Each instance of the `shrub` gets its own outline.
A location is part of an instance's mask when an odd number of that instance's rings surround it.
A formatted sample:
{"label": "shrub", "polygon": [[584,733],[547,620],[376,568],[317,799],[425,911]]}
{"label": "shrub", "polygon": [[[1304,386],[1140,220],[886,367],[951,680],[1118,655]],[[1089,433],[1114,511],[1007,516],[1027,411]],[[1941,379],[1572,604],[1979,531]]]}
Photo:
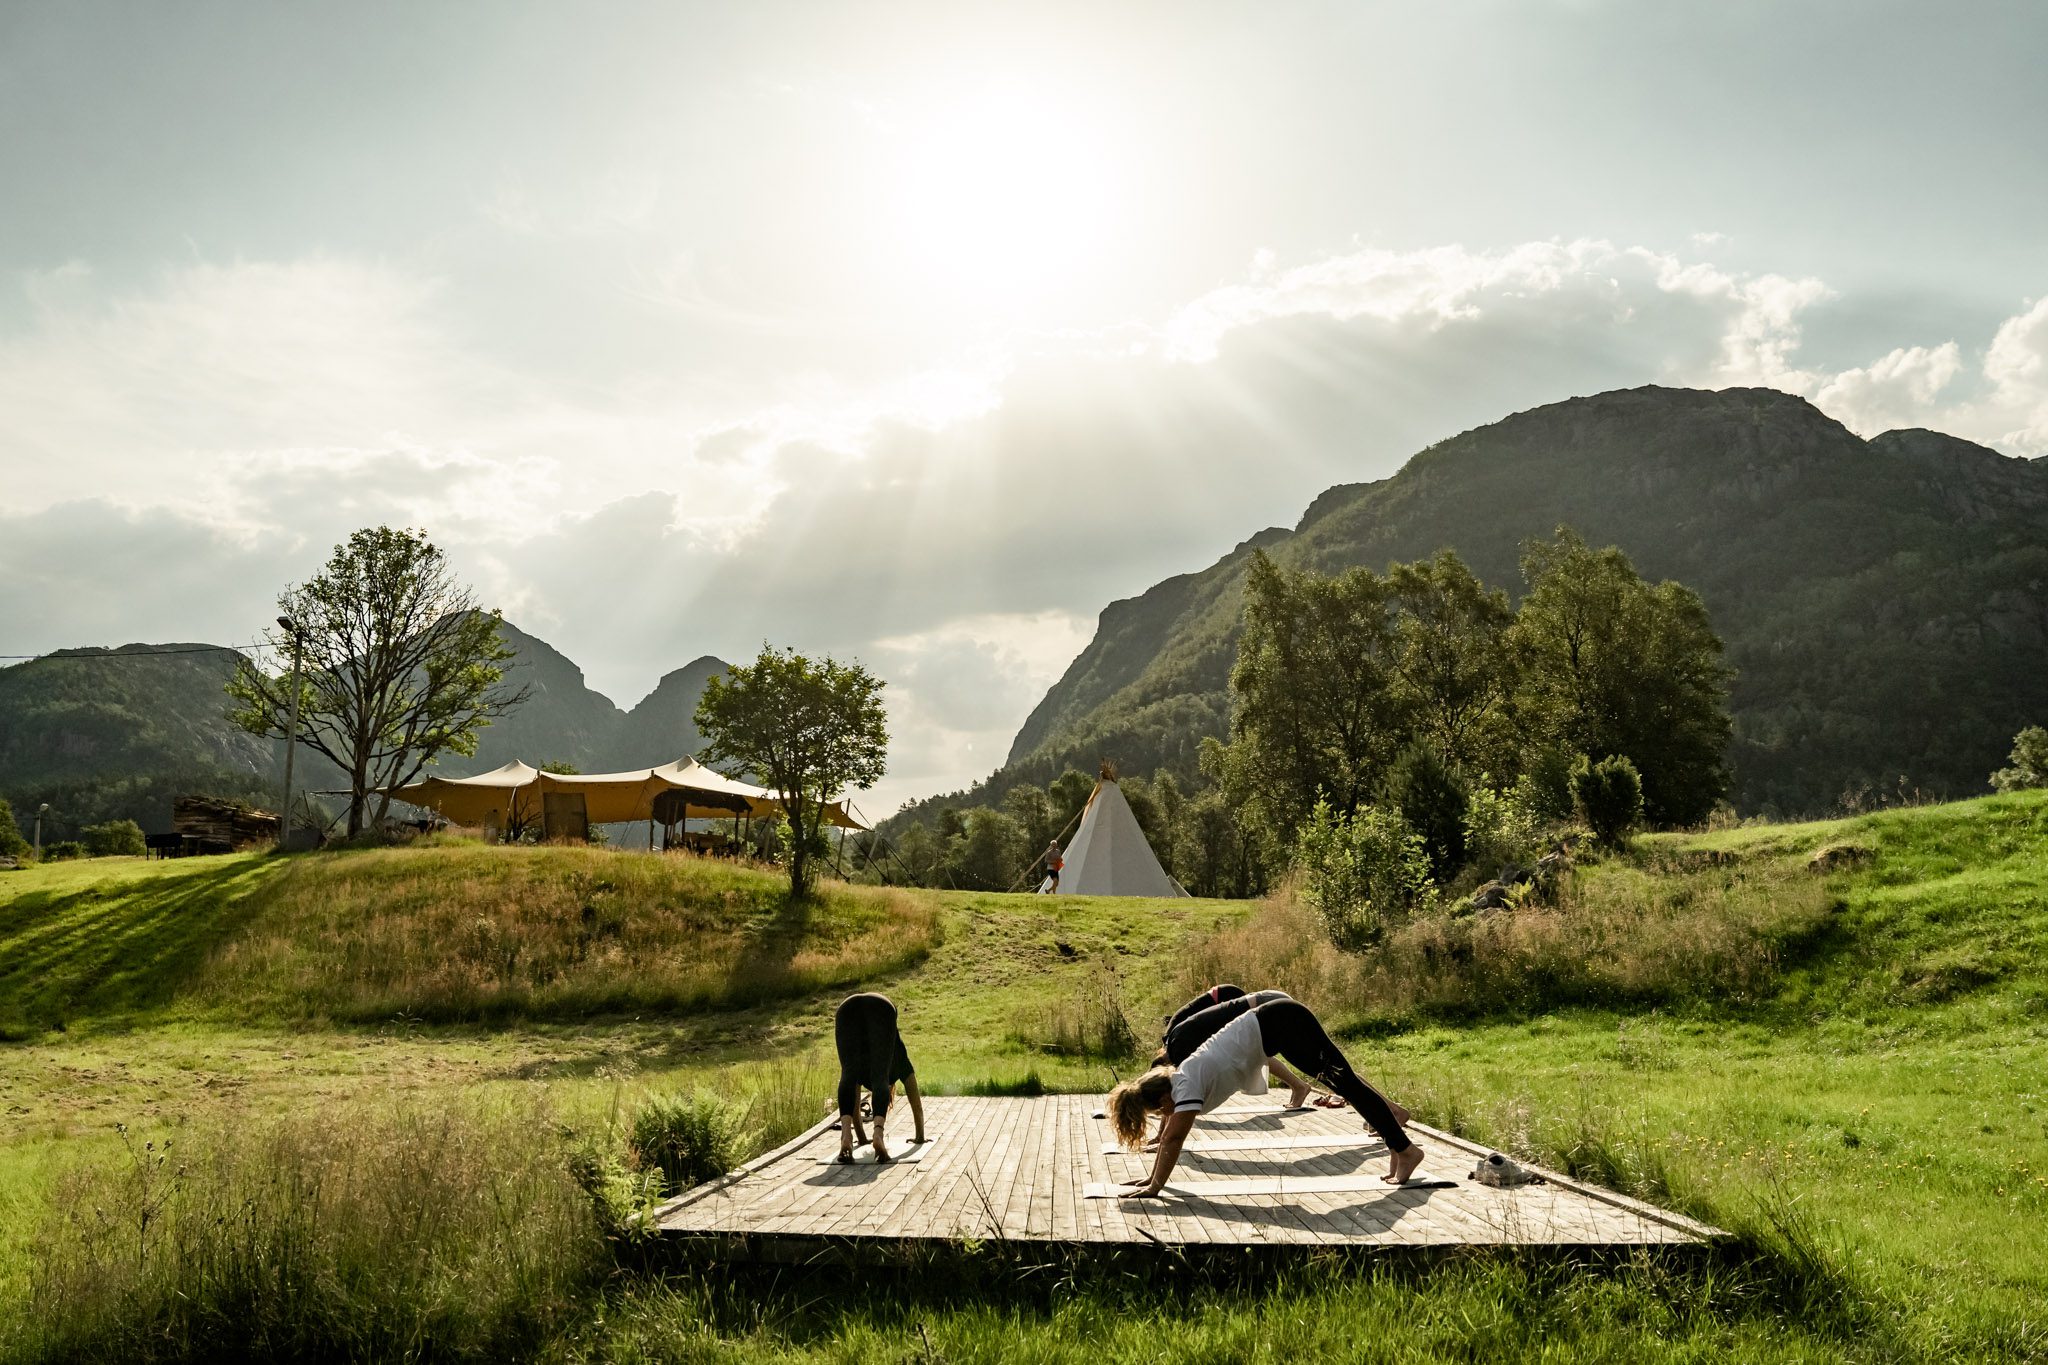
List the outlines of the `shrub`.
{"label": "shrub", "polygon": [[1388,792],[1390,801],[1422,841],[1436,880],[1448,880],[1465,865],[1468,852],[1465,825],[1469,796],[1467,785],[1430,746],[1418,745],[1406,751],[1389,775]]}
{"label": "shrub", "polygon": [[2009,757],[2012,766],[1993,773],[1990,778],[1991,785],[2001,792],[2048,786],[2048,728],[2032,726],[2018,731]]}
{"label": "shrub", "polygon": [[692,1095],[651,1096],[640,1104],[632,1119],[630,1143],[642,1169],[658,1168],[672,1190],[680,1190],[723,1175],[745,1162],[751,1152],[753,1139],[746,1110],[703,1089]]}
{"label": "shrub", "polygon": [[1615,755],[1595,763],[1582,757],[1572,770],[1571,787],[1577,811],[1598,841],[1611,847],[1623,847],[1643,815],[1643,799],[1640,777],[1633,763],[1625,755]]}
{"label": "shrub", "polygon": [[146,851],[143,831],[137,823],[129,818],[88,826],[82,831],[84,844],[93,857],[117,856],[142,856]]}
{"label": "shrub", "polygon": [[1367,805],[1347,816],[1336,813],[1320,798],[1297,837],[1296,856],[1304,875],[1303,896],[1320,916],[1333,943],[1347,951],[1360,951],[1378,942],[1389,928],[1435,900],[1429,858],[1424,842],[1397,812]]}
{"label": "shrub", "polygon": [[53,862],[80,859],[89,855],[86,845],[77,841],[62,841],[44,845],[41,856],[44,861]]}
{"label": "shrub", "polygon": [[0,856],[26,859],[33,849],[30,841],[21,834],[15,820],[10,802],[0,797]]}
{"label": "shrub", "polygon": [[1494,790],[1484,776],[1469,794],[1464,824],[1467,857],[1489,876],[1510,864],[1527,864],[1535,859],[1543,823],[1531,805],[1526,784],[1511,791]]}

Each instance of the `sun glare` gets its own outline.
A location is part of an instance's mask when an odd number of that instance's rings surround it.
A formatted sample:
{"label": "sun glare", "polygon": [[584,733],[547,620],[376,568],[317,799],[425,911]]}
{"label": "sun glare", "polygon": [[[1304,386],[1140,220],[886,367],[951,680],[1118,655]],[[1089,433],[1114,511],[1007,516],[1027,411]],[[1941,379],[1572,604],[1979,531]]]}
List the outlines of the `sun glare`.
{"label": "sun glare", "polygon": [[934,104],[903,131],[893,192],[894,232],[907,277],[935,296],[928,301],[941,307],[990,309],[1017,320],[1052,321],[1110,263],[1121,227],[1125,200],[1106,129],[1073,104],[1014,88],[997,88]]}

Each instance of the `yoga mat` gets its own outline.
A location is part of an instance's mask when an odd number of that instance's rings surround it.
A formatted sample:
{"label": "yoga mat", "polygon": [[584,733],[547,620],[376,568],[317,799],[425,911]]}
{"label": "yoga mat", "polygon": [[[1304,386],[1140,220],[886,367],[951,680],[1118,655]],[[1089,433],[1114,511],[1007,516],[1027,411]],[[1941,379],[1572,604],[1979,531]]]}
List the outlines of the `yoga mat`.
{"label": "yoga mat", "polygon": [[[1455,1188],[1458,1181],[1417,1176],[1397,1188],[1370,1176],[1352,1177],[1278,1177],[1262,1179],[1192,1181],[1170,1181],[1165,1187],[1165,1193],[1192,1198],[1271,1196],[1292,1194],[1394,1192],[1401,1190]],[[1122,1186],[1094,1181],[1084,1188],[1083,1198],[1117,1198]]]}
{"label": "yoga mat", "polygon": [[[1362,1148],[1384,1148],[1381,1139],[1362,1131],[1356,1134],[1304,1134],[1266,1138],[1223,1138],[1185,1143],[1183,1151],[1193,1153],[1246,1152]],[[1129,1153],[1118,1144],[1111,1143],[1101,1146],[1103,1155],[1149,1155],[1149,1153]]]}
{"label": "yoga mat", "polygon": [[[891,1137],[889,1141],[889,1149],[892,1163],[913,1162],[922,1160],[932,1147],[932,1140],[928,1138],[923,1144],[913,1144]],[[854,1165],[875,1164],[873,1145],[861,1145],[854,1148]],[[839,1165],[837,1143],[826,1146],[823,1154],[816,1158],[818,1164]]]}

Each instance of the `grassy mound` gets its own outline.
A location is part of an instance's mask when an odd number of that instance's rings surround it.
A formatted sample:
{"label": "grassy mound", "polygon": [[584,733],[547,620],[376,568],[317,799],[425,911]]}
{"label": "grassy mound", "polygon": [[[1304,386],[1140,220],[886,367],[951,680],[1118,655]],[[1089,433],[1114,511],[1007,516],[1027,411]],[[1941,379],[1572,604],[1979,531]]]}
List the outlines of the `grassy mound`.
{"label": "grassy mound", "polygon": [[875,978],[917,962],[940,940],[939,916],[929,898],[891,890],[831,886],[814,902],[792,902],[777,875],[714,861],[587,849],[444,845],[276,858],[254,855],[183,862],[37,868],[0,882],[0,1028],[20,1037],[87,1022],[136,1023],[167,1010],[235,1019],[452,1022],[584,1018],[609,1014],[733,1008]]}

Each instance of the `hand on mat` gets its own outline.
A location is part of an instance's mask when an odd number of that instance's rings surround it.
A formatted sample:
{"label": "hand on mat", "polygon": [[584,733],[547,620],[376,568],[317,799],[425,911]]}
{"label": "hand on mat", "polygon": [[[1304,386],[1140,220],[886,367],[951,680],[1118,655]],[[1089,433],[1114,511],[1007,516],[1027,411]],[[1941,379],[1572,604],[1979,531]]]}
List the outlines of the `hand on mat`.
{"label": "hand on mat", "polygon": [[1150,1187],[1149,1182],[1139,1182],[1134,1185],[1128,1185],[1119,1189],[1118,1194],[1120,1198],[1156,1198],[1161,1197],[1161,1191]]}

